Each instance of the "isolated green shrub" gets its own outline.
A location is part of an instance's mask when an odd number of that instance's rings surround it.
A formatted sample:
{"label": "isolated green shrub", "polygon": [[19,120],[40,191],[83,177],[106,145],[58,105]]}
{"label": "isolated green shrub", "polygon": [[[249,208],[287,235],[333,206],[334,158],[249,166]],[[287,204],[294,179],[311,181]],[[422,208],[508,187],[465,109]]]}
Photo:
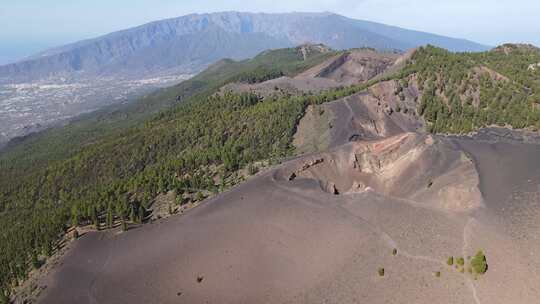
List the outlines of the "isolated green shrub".
{"label": "isolated green shrub", "polygon": [[254,174],[258,173],[259,169],[258,167],[252,164],[251,163],[248,167],[248,174],[251,175],[256,175]]}
{"label": "isolated green shrub", "polygon": [[463,266],[465,263],[465,261],[463,257],[459,257],[456,262],[459,266]]}
{"label": "isolated green shrub", "polygon": [[140,207],[139,205],[138,215],[138,219],[139,223],[143,223],[144,220],[146,215],[146,209],[141,205]]}
{"label": "isolated green shrub", "polygon": [[397,255],[398,251],[395,247],[392,251],[392,255],[395,255],[393,256]]}
{"label": "isolated green shrub", "polygon": [[383,277],[385,273],[385,269],[381,267],[381,268],[378,269],[378,272],[379,276]]}
{"label": "isolated green shrub", "polygon": [[35,269],[39,269],[43,264],[43,263],[38,257],[36,253],[32,254],[31,261],[32,267]]}
{"label": "isolated green shrub", "polygon": [[471,263],[471,265],[475,273],[480,274],[484,274],[487,270],[488,266],[487,264],[487,260],[483,252],[481,250],[477,252],[477,254],[472,258]]}
{"label": "isolated green shrub", "polygon": [[113,224],[114,217],[112,211],[111,205],[109,205],[107,211],[106,218],[107,226],[108,228],[112,228]]}
{"label": "isolated green shrub", "polygon": [[447,262],[448,265],[451,266],[454,264],[454,258],[455,257],[452,256],[448,257]]}
{"label": "isolated green shrub", "polygon": [[439,271],[437,271],[433,274],[437,277],[440,277],[441,276],[441,272]]}
{"label": "isolated green shrub", "polygon": [[128,226],[125,220],[123,218],[121,221],[121,225],[122,231],[126,231],[128,230]]}

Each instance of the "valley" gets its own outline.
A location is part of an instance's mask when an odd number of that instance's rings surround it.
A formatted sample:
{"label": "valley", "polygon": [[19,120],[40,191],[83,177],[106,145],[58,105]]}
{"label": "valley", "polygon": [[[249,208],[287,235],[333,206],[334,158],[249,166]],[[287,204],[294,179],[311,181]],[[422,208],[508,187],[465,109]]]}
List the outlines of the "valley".
{"label": "valley", "polygon": [[158,89],[175,85],[191,77],[191,75],[177,75],[179,76],[160,77],[136,80],[124,80],[112,78],[99,78],[70,82],[61,80],[0,85],[0,136],[0,147],[5,144],[11,139],[37,132],[68,121],[82,114],[93,112],[106,106],[126,103]]}

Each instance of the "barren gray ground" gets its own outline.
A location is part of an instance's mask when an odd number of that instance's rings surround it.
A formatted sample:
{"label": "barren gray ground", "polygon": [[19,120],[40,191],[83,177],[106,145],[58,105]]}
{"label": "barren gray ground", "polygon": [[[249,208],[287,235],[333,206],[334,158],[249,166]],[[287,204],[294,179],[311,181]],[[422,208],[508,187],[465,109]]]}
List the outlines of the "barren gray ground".
{"label": "barren gray ground", "polygon": [[[259,176],[181,216],[177,216],[121,234],[96,233],[83,237],[65,259],[64,263],[48,280],[48,287],[40,303],[381,303],[532,303],[540,296],[538,270],[540,266],[535,257],[540,253],[537,242],[538,226],[528,226],[538,222],[538,183],[540,146],[524,144],[495,144],[464,140],[459,143],[474,159],[480,174],[480,186],[485,198],[485,206],[470,212],[450,211],[369,191],[352,194],[333,195],[322,190],[318,181],[301,177],[290,181],[282,175],[315,156],[297,159]],[[485,249],[489,264],[489,272],[477,280],[446,265],[445,261],[448,256],[474,255],[477,249]],[[384,279],[377,275],[377,267],[384,267],[386,272]],[[392,256],[392,248],[398,248],[398,256]],[[434,271],[441,271],[440,279],[433,275]]]}
{"label": "barren gray ground", "polygon": [[[40,298],[41,303],[405,303],[453,303],[480,304],[537,303],[540,296],[540,241],[540,144],[513,142],[491,142],[488,134],[479,139],[448,138],[407,132],[423,130],[422,124],[412,113],[390,111],[395,107],[392,82],[383,82],[362,93],[309,110],[299,125],[295,145],[306,154],[265,172],[229,191],[218,195],[183,215],[178,215],[119,234],[113,231],[88,234],[77,241],[60,266],[40,283],[48,286]],[[480,249],[485,251],[489,266],[488,272],[477,279],[446,264],[447,257],[472,256]],[[404,95],[406,105],[418,96],[413,84]],[[381,278],[376,271],[383,266],[386,274]]]}

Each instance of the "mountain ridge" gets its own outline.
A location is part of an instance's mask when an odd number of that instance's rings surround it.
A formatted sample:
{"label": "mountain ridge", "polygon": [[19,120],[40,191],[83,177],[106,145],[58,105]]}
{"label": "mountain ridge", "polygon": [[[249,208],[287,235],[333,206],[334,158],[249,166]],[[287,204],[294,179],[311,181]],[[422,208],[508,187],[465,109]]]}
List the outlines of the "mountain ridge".
{"label": "mountain ridge", "polygon": [[205,14],[193,14],[151,22],[138,26],[47,50],[16,63],[0,66],[0,82],[19,82],[54,77],[97,77],[108,76],[133,77],[142,73],[149,74],[196,73],[213,62],[223,58],[244,59],[251,57],[266,49],[284,48],[307,43],[323,43],[335,49],[348,49],[356,47],[372,47],[376,49],[397,49],[404,50],[429,43],[455,51],[481,51],[489,48],[467,40],[452,38],[361,20],[357,20],[332,13],[284,13],[280,14],[228,12]]}

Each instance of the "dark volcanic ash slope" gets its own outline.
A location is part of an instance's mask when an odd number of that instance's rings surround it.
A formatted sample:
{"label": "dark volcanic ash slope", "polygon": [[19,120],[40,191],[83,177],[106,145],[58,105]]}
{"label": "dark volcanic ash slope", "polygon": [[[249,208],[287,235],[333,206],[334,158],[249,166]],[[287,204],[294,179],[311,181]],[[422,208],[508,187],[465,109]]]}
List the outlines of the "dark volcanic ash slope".
{"label": "dark volcanic ash slope", "polygon": [[[252,84],[243,82],[232,83],[225,86],[220,90],[224,91],[247,92],[254,92],[262,96],[267,96],[279,93],[284,93],[296,95],[309,92],[319,92],[333,88],[353,85],[354,84],[365,83],[377,76],[381,75],[393,67],[405,56],[394,52],[380,52],[370,49],[356,49],[342,52],[307,70],[293,77],[284,76],[259,83]],[[306,45],[301,48],[307,49],[321,47],[321,46]]]}
{"label": "dark volcanic ash slope", "polygon": [[398,93],[399,86],[396,80],[382,81],[372,86],[367,90],[342,99],[316,106],[309,106],[304,117],[300,121],[294,140],[294,144],[299,153],[308,153],[326,150],[330,147],[335,147],[351,141],[382,138],[406,132],[425,132],[425,122],[417,113],[418,100],[422,96],[414,80],[404,89]]}
{"label": "dark volcanic ash slope", "polygon": [[[298,158],[260,175],[227,193],[221,194],[185,215],[172,217],[122,234],[112,232],[90,234],[81,239],[52,276],[42,283],[49,286],[42,296],[40,303],[202,303],[343,303],[361,299],[368,303],[532,303],[540,294],[536,286],[535,263],[531,263],[533,257],[515,250],[521,245],[505,234],[493,216],[489,201],[484,205],[479,195],[478,176],[473,164],[460,147],[449,139],[409,133],[382,140],[344,145],[326,153]],[[446,257],[473,255],[481,247],[487,253],[490,270],[476,281],[469,273],[462,273],[446,264]],[[349,188],[343,184],[365,183],[366,187],[336,195],[321,188],[321,180],[333,180],[340,189]],[[451,187],[468,187],[470,204],[448,207],[444,200],[463,202],[464,196],[455,197]],[[483,175],[491,173],[481,170],[480,180],[492,183]],[[385,267],[385,277],[379,277],[376,270]],[[486,195],[497,185],[482,188]],[[476,157],[485,156],[484,152],[477,150]],[[517,155],[508,154],[500,157],[511,158]],[[440,277],[433,276],[436,271],[442,272]],[[348,175],[349,181],[339,180]]]}
{"label": "dark volcanic ash slope", "polygon": [[297,76],[297,78],[321,78],[330,79],[343,85],[348,85],[365,82],[386,71],[391,66],[402,56],[398,53],[384,53],[369,49],[356,49],[344,53],[336,57],[306,71]]}

